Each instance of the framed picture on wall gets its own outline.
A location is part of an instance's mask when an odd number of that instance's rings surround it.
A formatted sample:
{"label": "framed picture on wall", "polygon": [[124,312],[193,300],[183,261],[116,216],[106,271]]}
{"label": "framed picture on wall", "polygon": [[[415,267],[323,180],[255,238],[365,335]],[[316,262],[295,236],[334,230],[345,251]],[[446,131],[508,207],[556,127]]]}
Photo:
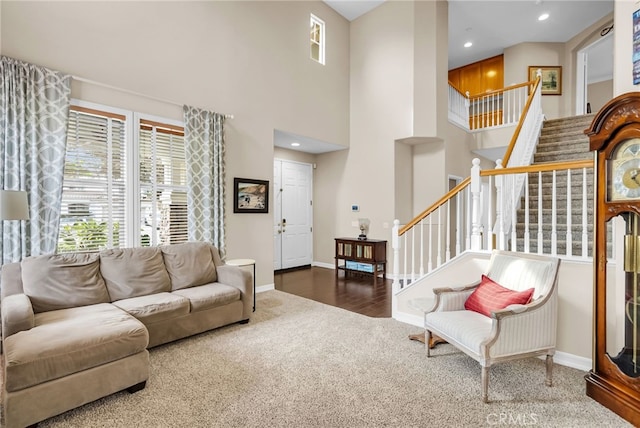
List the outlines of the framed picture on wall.
{"label": "framed picture on wall", "polygon": [[269,181],[243,178],[234,178],[234,213],[268,213],[269,199]]}
{"label": "framed picture on wall", "polygon": [[532,81],[536,79],[537,70],[540,69],[542,74],[541,83],[541,95],[562,95],[562,66],[528,66],[529,75],[529,81]]}

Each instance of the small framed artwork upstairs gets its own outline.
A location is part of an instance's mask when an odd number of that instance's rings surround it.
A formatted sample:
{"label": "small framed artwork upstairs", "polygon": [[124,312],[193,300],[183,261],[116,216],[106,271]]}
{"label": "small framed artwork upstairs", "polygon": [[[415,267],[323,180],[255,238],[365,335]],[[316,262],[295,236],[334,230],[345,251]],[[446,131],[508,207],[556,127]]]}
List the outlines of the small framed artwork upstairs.
{"label": "small framed artwork upstairs", "polygon": [[234,178],[234,213],[268,213],[269,199],[269,181],[243,178]]}
{"label": "small framed artwork upstairs", "polygon": [[562,95],[562,66],[529,66],[528,69],[529,81],[532,81],[536,79],[537,70],[540,69],[542,74],[541,81],[541,95]]}

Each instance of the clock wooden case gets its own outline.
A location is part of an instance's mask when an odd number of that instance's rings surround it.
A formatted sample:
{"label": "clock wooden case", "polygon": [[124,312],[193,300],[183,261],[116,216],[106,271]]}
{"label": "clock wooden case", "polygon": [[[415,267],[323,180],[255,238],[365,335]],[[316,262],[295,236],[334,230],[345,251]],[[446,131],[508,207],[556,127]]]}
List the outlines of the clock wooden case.
{"label": "clock wooden case", "polygon": [[594,244],[593,249],[594,271],[594,338],[593,368],[586,376],[586,394],[637,426],[640,426],[640,92],[632,92],[616,97],[604,106],[595,116],[589,129],[585,130],[590,140],[590,149],[595,152],[594,176],[595,186]]}

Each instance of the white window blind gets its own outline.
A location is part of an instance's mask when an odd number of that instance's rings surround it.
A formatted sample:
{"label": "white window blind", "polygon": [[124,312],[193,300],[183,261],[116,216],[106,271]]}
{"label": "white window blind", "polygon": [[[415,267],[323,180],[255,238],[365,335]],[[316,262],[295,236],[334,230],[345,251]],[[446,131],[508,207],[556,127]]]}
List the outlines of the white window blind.
{"label": "white window blind", "polygon": [[186,170],[184,138],[184,128],[144,119],[140,119],[138,140],[139,160],[140,206],[140,246],[152,246],[184,242],[188,241],[187,224],[187,193]]}
{"label": "white window blind", "polygon": [[61,222],[58,244],[58,252],[98,251],[105,248],[123,247],[125,243],[125,186],[126,182],[125,137],[126,117],[121,115],[76,106],[72,106],[70,110],[62,196]]}

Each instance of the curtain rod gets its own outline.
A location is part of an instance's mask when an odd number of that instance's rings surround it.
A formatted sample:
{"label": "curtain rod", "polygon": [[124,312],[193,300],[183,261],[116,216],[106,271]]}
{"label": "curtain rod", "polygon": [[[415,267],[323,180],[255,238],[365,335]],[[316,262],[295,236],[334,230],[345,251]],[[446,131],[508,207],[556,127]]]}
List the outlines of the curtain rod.
{"label": "curtain rod", "polygon": [[[122,88],[85,78],[73,75],[71,77],[75,80],[86,83],[106,88],[133,95],[143,97],[149,99],[166,103],[171,104],[182,107],[185,104],[180,103],[170,100],[152,96],[145,94]],[[226,114],[223,116],[227,119],[234,119],[234,114]]]}

